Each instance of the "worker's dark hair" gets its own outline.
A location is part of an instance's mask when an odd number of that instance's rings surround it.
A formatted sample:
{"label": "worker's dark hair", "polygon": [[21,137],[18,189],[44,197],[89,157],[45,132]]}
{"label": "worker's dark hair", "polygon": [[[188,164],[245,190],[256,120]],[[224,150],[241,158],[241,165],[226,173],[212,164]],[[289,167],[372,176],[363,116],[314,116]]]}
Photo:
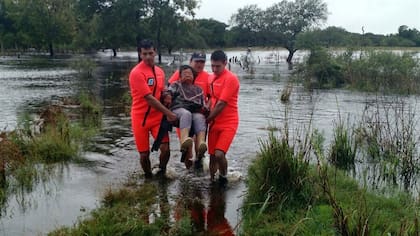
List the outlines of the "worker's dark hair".
{"label": "worker's dark hair", "polygon": [[210,59],[214,61],[220,61],[224,62],[227,61],[227,57],[225,53],[221,50],[217,50],[215,51],[211,54],[211,55]]}
{"label": "worker's dark hair", "polygon": [[152,41],[149,39],[144,39],[140,41],[139,41],[137,45],[138,52],[139,50],[140,52],[141,48],[147,49],[154,48],[154,46],[153,41]]}

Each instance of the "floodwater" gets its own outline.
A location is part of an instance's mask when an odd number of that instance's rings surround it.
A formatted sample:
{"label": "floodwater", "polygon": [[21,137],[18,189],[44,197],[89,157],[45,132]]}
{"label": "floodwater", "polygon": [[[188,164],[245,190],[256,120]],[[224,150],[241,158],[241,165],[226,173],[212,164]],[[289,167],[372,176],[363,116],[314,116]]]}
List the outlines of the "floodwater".
{"label": "floodwater", "polygon": [[[0,58],[0,130],[13,130],[16,126],[19,114],[27,111],[31,112],[44,105],[75,94],[81,90],[90,90],[104,102],[103,128],[83,156],[91,164],[62,164],[57,167],[49,180],[39,183],[26,193],[10,193],[0,215],[0,235],[31,235],[44,234],[62,225],[71,226],[80,218],[88,215],[89,211],[99,206],[104,192],[110,188],[118,188],[132,176],[141,173],[138,158],[131,132],[130,120],[118,102],[128,87],[126,77],[129,70],[136,63],[137,55],[132,52],[120,53],[117,58],[111,58],[109,52],[101,52],[92,57],[96,65],[93,79],[82,79],[70,65],[81,57],[62,58],[39,64],[31,58]],[[171,134],[171,158],[168,169],[168,174],[171,179],[161,186],[160,193],[175,210],[179,198],[189,198],[198,200],[202,206],[203,212],[210,215],[214,207],[225,209],[224,214],[215,217],[226,219],[227,225],[233,232],[237,232],[240,216],[240,208],[246,190],[244,180],[248,166],[256,156],[259,149],[259,140],[264,140],[268,135],[267,127],[282,127],[286,119],[285,110],[290,127],[303,129],[308,128],[310,121],[326,138],[327,142],[331,139],[333,126],[339,114],[343,117],[356,116],[362,112],[366,102],[376,99],[374,95],[343,90],[308,91],[298,85],[294,85],[289,104],[282,104],[279,99],[282,90],[287,86],[290,72],[285,61],[287,55],[286,51],[254,51],[256,62],[251,73],[233,62],[230,69],[239,76],[241,85],[239,98],[240,116],[240,125],[235,139],[227,155],[229,163],[229,185],[223,194],[211,188],[207,171],[198,175],[186,170],[180,161],[178,142],[175,133]],[[164,67],[168,77],[177,67],[166,65],[171,60],[166,57]],[[245,52],[237,51],[227,51],[228,57],[239,57]],[[294,59],[300,61],[306,54],[297,52]],[[157,153],[151,153],[152,163],[157,164]],[[210,71],[209,62],[205,68]]]}

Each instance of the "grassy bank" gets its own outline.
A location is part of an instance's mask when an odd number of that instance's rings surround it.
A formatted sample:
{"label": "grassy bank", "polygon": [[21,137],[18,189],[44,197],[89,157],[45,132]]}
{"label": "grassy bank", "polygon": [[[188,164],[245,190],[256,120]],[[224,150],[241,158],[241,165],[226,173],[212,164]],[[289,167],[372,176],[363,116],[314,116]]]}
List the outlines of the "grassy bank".
{"label": "grassy bank", "polygon": [[[305,180],[312,188],[305,190],[312,196],[308,199],[291,199],[288,192],[283,192],[277,195],[281,201],[269,201],[275,197],[267,193],[261,193],[260,188],[254,189],[250,186],[243,210],[242,235],[418,235],[418,215],[419,205],[407,194],[395,192],[386,196],[369,192],[364,188],[360,188],[357,182],[342,172],[332,168],[327,170],[325,176],[320,177],[316,167],[311,167],[308,178]],[[262,198],[254,198],[255,195],[262,195]],[[270,176],[271,179],[277,176]]]}
{"label": "grassy bank", "polygon": [[72,161],[81,161],[80,154],[88,140],[95,134],[100,126],[101,110],[99,104],[86,94],[82,93],[75,99],[63,99],[62,105],[49,105],[44,107],[36,114],[31,115],[27,114],[21,117],[17,127],[13,132],[2,132],[0,135],[0,189],[5,196],[7,192],[14,192],[20,189],[30,190],[34,184],[40,180],[48,178],[48,174],[53,166],[49,164],[64,163]]}
{"label": "grassy bank", "polygon": [[[405,193],[388,187],[384,195],[381,189],[373,190],[368,183],[362,184],[351,177],[351,172],[339,169],[348,169],[349,163],[354,163],[355,146],[352,146],[354,139],[342,122],[335,127],[335,138],[327,155],[323,148],[323,138],[319,133],[305,134],[303,139],[298,138],[299,142],[291,141],[286,132],[278,136],[271,133],[267,141],[262,141],[260,153],[250,166],[247,182],[248,191],[244,202],[243,213],[242,235],[419,235],[418,217],[420,206],[410,193]],[[316,159],[315,163],[310,161],[310,156]]]}

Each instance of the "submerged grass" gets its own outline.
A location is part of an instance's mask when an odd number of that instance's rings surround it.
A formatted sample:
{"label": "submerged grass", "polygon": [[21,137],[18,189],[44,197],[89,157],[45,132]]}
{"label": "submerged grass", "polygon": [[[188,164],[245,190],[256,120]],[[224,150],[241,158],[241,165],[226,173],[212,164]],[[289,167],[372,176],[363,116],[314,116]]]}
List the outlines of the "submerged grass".
{"label": "submerged grass", "polygon": [[80,107],[81,121],[84,126],[95,126],[99,127],[101,124],[102,110],[100,104],[96,101],[95,97],[87,92],[81,92],[78,97]]}
{"label": "submerged grass", "polygon": [[[243,209],[243,216],[242,235],[249,235],[386,235],[415,235],[418,230],[418,213],[420,205],[407,193],[402,193],[397,191],[386,196],[371,192],[360,186],[356,181],[349,177],[344,172],[333,167],[327,167],[323,153],[318,148],[321,143],[317,140],[314,149],[319,157],[318,164],[309,166],[305,163],[297,162],[299,156],[287,156],[291,149],[286,145],[280,145],[283,141],[271,135],[266,144],[262,146],[261,154],[249,168],[250,173],[266,173],[266,175],[261,175],[250,174],[247,181],[248,191]],[[288,171],[269,171],[279,163],[287,161],[290,166],[294,163],[302,166],[294,168],[298,170],[304,168],[306,173],[296,178],[304,181],[296,186],[308,186],[304,188],[288,185],[290,180],[283,177]],[[283,151],[267,151],[266,147],[279,148]],[[281,189],[279,198],[274,198],[275,189]],[[287,196],[308,196],[306,197],[285,197]],[[274,161],[267,165],[268,160]],[[279,154],[284,156],[279,158]]]}
{"label": "submerged grass", "polygon": [[417,121],[415,117],[415,107],[408,105],[402,100],[396,99],[391,101],[379,103],[377,100],[376,105],[366,105],[359,125],[356,131],[358,140],[361,144],[362,150],[366,156],[364,161],[377,163],[380,165],[379,174],[385,179],[393,184],[403,183],[404,188],[408,190],[415,182],[414,177],[418,175],[419,171],[420,157],[418,151],[418,142],[416,136]]}
{"label": "submerged grass", "polygon": [[71,235],[192,235],[192,227],[190,221],[185,218],[169,227],[169,219],[167,214],[155,214],[157,208],[165,208],[159,200],[157,186],[151,183],[147,183],[143,185],[134,187],[125,187],[116,191],[109,190],[105,195],[101,207],[93,211],[88,218],[82,219],[72,227],[63,227],[48,234],[54,236]]}
{"label": "submerged grass", "polygon": [[[273,131],[270,132],[266,141],[260,141],[260,153],[249,167],[246,181],[248,189],[243,208],[242,235],[419,235],[418,217],[420,205],[409,192],[403,192],[387,187],[386,196],[381,193],[382,189],[373,190],[366,182],[363,186],[343,171],[353,165],[359,149],[369,150],[368,146],[375,145],[379,148],[377,157],[382,161],[399,159],[395,164],[381,165],[381,168],[398,168],[398,173],[405,173],[404,163],[416,164],[417,153],[413,148],[416,142],[413,137],[415,124],[411,109],[407,109],[402,103],[388,109],[372,110],[372,115],[365,114],[358,129],[344,124],[340,117],[335,129],[330,151],[326,155],[323,147],[325,139],[317,130],[304,129],[303,135],[295,134],[292,141],[288,132],[287,112],[283,129],[278,130],[279,136],[275,136]],[[384,150],[394,153],[394,158],[384,157]],[[360,161],[365,162],[370,159],[361,157]],[[378,140],[377,142],[369,141],[366,137]],[[361,136],[361,126],[366,130]],[[309,159],[316,161],[310,164]],[[385,115],[379,115],[383,110]]]}
{"label": "submerged grass", "polygon": [[0,134],[0,188],[3,188],[5,194],[18,191],[18,189],[25,191],[31,191],[34,184],[41,180],[48,179],[48,173],[50,173],[52,164],[61,163],[66,163],[70,161],[79,161],[81,152],[92,136],[96,133],[100,123],[100,112],[99,105],[90,98],[81,96],[79,101],[82,117],[78,120],[70,120],[68,113],[63,106],[51,105],[43,108],[39,113],[39,119],[33,118],[27,114],[23,115],[19,120],[17,128],[12,132],[4,132]]}
{"label": "submerged grass", "polygon": [[[248,183],[250,191],[256,190],[253,196],[254,202],[260,202],[263,207],[265,208],[269,207],[273,202],[283,202],[287,203],[296,201],[294,199],[308,200],[310,195],[306,194],[308,187],[307,176],[308,162],[304,152],[295,153],[294,147],[289,145],[286,139],[277,139],[272,132],[269,135],[269,140],[265,142],[263,141],[260,142],[261,149],[261,153],[254,163],[256,163],[249,168],[249,178]],[[272,176],[276,176],[276,178],[272,178]]]}
{"label": "submerged grass", "polygon": [[358,147],[358,143],[356,142],[355,133],[353,129],[349,129],[340,117],[338,121],[335,125],[334,130],[334,138],[330,150],[328,158],[331,164],[341,169],[346,170],[353,169],[355,165],[356,154]]}
{"label": "submerged grass", "polygon": [[398,53],[380,50],[365,50],[355,52],[352,48],[339,55],[334,55],[321,47],[314,47],[305,63],[299,65],[295,73],[297,77],[302,78],[305,85],[310,88],[329,88],[346,87],[358,90],[372,92],[379,92],[405,94],[418,94],[420,91],[420,65],[419,61],[413,54],[408,52]]}

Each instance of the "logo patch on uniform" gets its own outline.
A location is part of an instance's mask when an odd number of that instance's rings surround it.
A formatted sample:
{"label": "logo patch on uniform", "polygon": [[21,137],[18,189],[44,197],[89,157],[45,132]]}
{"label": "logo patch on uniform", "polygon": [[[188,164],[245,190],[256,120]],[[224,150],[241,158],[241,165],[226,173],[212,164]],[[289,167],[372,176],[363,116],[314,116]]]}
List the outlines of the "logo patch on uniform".
{"label": "logo patch on uniform", "polygon": [[147,82],[148,86],[153,86],[154,84],[154,80],[156,80],[152,77],[150,78],[148,78]]}

